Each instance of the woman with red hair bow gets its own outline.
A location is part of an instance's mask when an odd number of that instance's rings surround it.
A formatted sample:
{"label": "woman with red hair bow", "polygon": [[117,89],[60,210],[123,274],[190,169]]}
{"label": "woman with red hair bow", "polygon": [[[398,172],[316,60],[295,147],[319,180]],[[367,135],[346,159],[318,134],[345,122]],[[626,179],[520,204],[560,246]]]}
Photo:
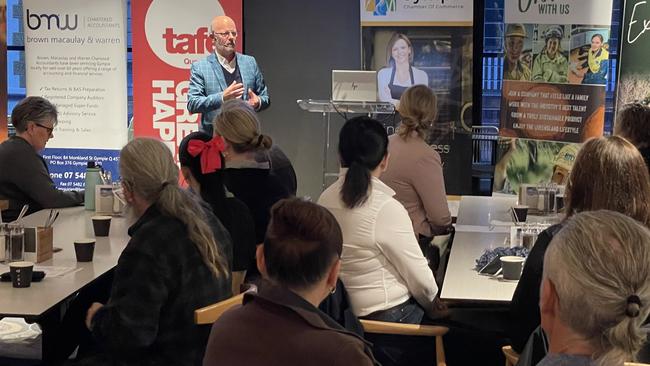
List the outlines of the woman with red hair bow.
{"label": "woman with red hair bow", "polygon": [[203,132],[194,132],[184,138],[179,147],[179,159],[183,176],[192,190],[211,206],[213,211],[230,234],[233,244],[232,287],[235,294],[239,292],[239,287],[247,270],[255,255],[256,242],[253,218],[246,204],[228,192],[223,180],[224,159],[222,153],[225,147],[222,137],[213,137]]}

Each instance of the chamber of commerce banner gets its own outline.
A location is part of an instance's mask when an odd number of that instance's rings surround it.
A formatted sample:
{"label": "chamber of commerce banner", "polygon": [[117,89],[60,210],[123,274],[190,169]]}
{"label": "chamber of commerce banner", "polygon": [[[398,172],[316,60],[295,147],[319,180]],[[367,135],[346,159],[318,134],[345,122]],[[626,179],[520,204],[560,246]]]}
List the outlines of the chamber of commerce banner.
{"label": "chamber of commerce banner", "polygon": [[620,49],[618,57],[618,80],[616,109],[618,110],[626,104],[639,102],[647,105],[650,101],[650,33],[646,33],[650,22],[650,4],[644,0],[625,0],[622,5],[623,12],[622,29],[620,40]]}
{"label": "chamber of commerce banner", "polygon": [[[199,130],[200,114],[190,114],[187,109],[190,69],[192,63],[205,57],[214,51],[209,27],[211,20],[217,15],[227,15],[233,19],[238,26],[237,32],[242,35],[242,0],[233,1],[195,0],[181,3],[175,0],[139,0],[131,2],[132,12],[133,59],[134,133],[135,137],[150,137],[159,139],[165,143],[176,156],[178,146],[183,138],[190,133]],[[237,43],[237,51],[241,52],[243,40],[240,36]]]}
{"label": "chamber of commerce banner", "polygon": [[[7,76],[6,72],[0,72],[0,85],[5,86],[0,91],[0,142],[4,141],[7,137],[8,132],[7,123]],[[0,70],[7,70],[7,41],[6,4],[6,0],[0,0]]]}
{"label": "chamber of commerce banner", "polygon": [[[472,68],[473,32],[473,2],[469,0],[424,0],[414,1],[392,0],[360,0],[362,35],[362,69],[377,71],[378,101],[392,103],[397,107],[402,93],[408,87],[419,84],[427,85],[436,94],[438,102],[438,118],[432,129],[428,143],[439,152],[442,160],[447,194],[470,194],[472,189],[470,180],[472,159],[471,133],[473,72]],[[393,133],[400,123],[400,116],[385,117],[383,122],[389,134]]]}
{"label": "chamber of commerce banner", "polygon": [[587,7],[584,1],[578,0],[539,1],[535,0],[505,0],[503,72],[500,124],[499,160],[495,169],[494,191],[516,192],[521,184],[553,183],[564,184],[580,145],[571,146],[566,144],[578,144],[589,138],[602,135],[605,115],[605,86],[608,81],[609,61],[609,44],[612,0],[592,0]]}
{"label": "chamber of commerce banner", "polygon": [[127,140],[126,10],[125,0],[106,1],[102,0],[23,0],[23,16],[25,55],[26,92],[28,96],[43,96],[57,106],[59,114],[58,123],[42,156],[48,161],[51,177],[61,189],[83,189],[87,161],[92,160],[99,162],[117,177],[119,151]]}

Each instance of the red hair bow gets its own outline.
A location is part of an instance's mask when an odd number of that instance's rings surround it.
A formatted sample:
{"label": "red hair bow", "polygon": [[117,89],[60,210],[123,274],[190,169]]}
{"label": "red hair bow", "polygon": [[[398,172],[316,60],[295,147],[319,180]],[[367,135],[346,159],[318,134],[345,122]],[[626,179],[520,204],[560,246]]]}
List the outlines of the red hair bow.
{"label": "red hair bow", "polygon": [[214,137],[208,142],[197,139],[190,140],[188,146],[188,153],[193,157],[201,155],[200,162],[201,160],[201,170],[202,174],[212,173],[221,168],[221,158],[220,154],[225,148],[223,137]]}

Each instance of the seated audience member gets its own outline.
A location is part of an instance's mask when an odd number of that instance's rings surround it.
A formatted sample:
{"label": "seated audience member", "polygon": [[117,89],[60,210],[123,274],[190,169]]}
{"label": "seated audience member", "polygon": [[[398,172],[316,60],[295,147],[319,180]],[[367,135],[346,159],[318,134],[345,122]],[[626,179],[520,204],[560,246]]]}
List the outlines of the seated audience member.
{"label": "seated audience member", "polygon": [[124,194],[131,213],[137,221],[128,230],[131,239],[121,255],[115,269],[112,290],[106,306],[95,302],[87,311],[86,323],[100,352],[83,361],[90,364],[103,363],[126,365],[168,364],[173,365],[196,365],[201,363],[209,333],[209,327],[196,326],[193,321],[193,311],[231,296],[231,284],[223,244],[216,240],[208,222],[208,216],[215,216],[208,210],[204,210],[195,198],[178,186],[178,169],[168,148],[157,140],[140,138],[132,141],[123,148],[120,155],[120,170],[123,181]]}
{"label": "seated audience member", "polygon": [[388,149],[390,153],[387,168],[380,178],[387,185],[396,192],[395,197],[408,211],[415,232],[418,236],[421,247],[427,248],[434,236],[447,234],[451,221],[451,217],[448,207],[440,155],[430,146],[425,141],[437,115],[437,98],[431,89],[423,85],[417,85],[407,89],[401,96],[399,106],[399,112],[402,119],[396,134],[389,137],[389,145]]}
{"label": "seated audience member", "polygon": [[[567,184],[565,198],[567,219],[579,212],[605,209],[619,212],[629,216],[646,226],[650,226],[650,178],[642,157],[634,146],[626,140],[617,136],[595,138],[585,143],[578,154]],[[545,253],[553,237],[563,226],[563,222],[547,229],[540,234],[525,263],[521,278],[514,293],[511,305],[511,322],[510,336],[514,350],[518,352],[522,351],[530,335],[540,325],[539,299]]]}
{"label": "seated audience member", "polygon": [[[253,217],[255,228],[255,236],[256,244],[260,244],[264,241],[264,237],[270,216],[270,208],[279,200],[290,196],[288,190],[275,175],[271,174],[269,162],[256,162],[256,155],[261,151],[269,150],[272,145],[272,139],[268,136],[261,133],[259,120],[255,111],[243,101],[235,98],[224,103],[220,114],[215,118],[214,125],[215,135],[224,139],[225,148],[223,154],[226,161],[225,178],[224,182],[228,190],[247,205]],[[250,271],[256,273],[255,263],[252,257]]]}
{"label": "seated audience member", "polygon": [[57,108],[47,100],[41,97],[32,96],[24,99],[15,106],[12,112],[11,121],[16,130],[16,134],[0,145],[0,200],[9,200],[9,208],[1,213],[5,222],[15,220],[24,205],[29,204],[28,214],[46,208],[59,208],[75,206],[83,204],[84,196],[83,191],[62,191],[57,189],[49,174],[47,163],[38,153],[45,148],[49,139],[54,137],[53,131],[57,123]]}
{"label": "seated audience member", "polygon": [[355,334],[344,329],[316,307],[335,289],[340,263],[340,257],[342,249],[342,233],[334,217],[325,209],[315,204],[295,198],[280,201],[274,205],[264,245],[258,247],[257,262],[264,279],[259,285],[257,292],[247,292],[244,296],[243,305],[230,310],[224,314],[214,323],[204,358],[204,365],[244,365],[248,366],[276,364],[281,365],[374,365],[374,360],[367,343]]}
{"label": "seated audience member", "polygon": [[568,219],[564,226],[551,242],[546,253],[541,290],[541,324],[549,339],[549,353],[537,366],[623,366],[624,362],[634,359],[646,337],[640,328],[650,311],[650,232],[645,225],[617,212],[601,210],[592,212],[579,213]]}
{"label": "seated audience member", "polygon": [[377,320],[410,323],[420,323],[426,313],[435,317],[434,300],[438,291],[433,275],[419,247],[407,211],[393,196],[395,192],[378,178],[385,169],[388,160],[386,131],[378,121],[365,117],[358,117],[347,121],[341,129],[339,137],[339,153],[342,168],[340,178],[322,193],[318,202],[332,213],[341,227],[343,235],[343,251],[340,277],[349,293],[351,305],[355,315]]}
{"label": "seated audience member", "polygon": [[646,105],[638,103],[634,103],[625,106],[616,119],[615,128],[615,134],[625,138],[635,145],[643,157],[650,170],[650,108]]}
{"label": "seated audience member", "polygon": [[192,190],[203,198],[211,207],[214,213],[229,232],[233,243],[233,293],[239,293],[239,287],[250,264],[255,255],[255,249],[256,245],[253,219],[247,206],[240,200],[227,193],[223,182],[224,160],[222,155],[225,145],[221,137],[213,137],[203,132],[194,132],[184,138],[179,147],[179,159],[182,174]]}

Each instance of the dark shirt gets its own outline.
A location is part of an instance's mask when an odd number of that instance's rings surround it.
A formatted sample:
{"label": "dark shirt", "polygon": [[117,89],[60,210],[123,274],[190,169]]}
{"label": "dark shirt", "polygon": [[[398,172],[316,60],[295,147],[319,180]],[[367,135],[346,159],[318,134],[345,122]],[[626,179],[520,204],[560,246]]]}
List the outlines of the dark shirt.
{"label": "dark shirt", "polygon": [[0,145],[0,199],[9,200],[9,208],[1,212],[4,222],[15,220],[24,204],[29,204],[28,214],[46,208],[60,208],[81,205],[84,199],[83,192],[75,191],[62,191],[57,189],[49,174],[46,162],[26,140],[15,135]]}
{"label": "dark shirt", "polygon": [[226,275],[216,278],[204,263],[196,246],[190,241],[184,224],[177,219],[163,215],[155,206],[151,206],[128,231],[131,239],[121,255],[115,270],[113,285],[109,302],[97,312],[93,319],[93,335],[104,356],[103,361],[125,365],[200,365],[210,330],[208,326],[195,325],[193,319],[194,310],[228,298],[231,294],[230,278]]}
{"label": "dark shirt", "polygon": [[268,224],[270,220],[270,209],[276,202],[290,196],[285,187],[275,175],[271,174],[269,168],[247,167],[237,167],[233,164],[228,164],[225,173],[225,183],[228,190],[247,205],[253,217],[255,228],[256,245],[263,242]]}
{"label": "dark shirt", "polygon": [[224,202],[226,209],[219,212],[225,212],[225,217],[220,219],[232,238],[233,248],[233,252],[232,271],[243,271],[248,269],[253,259],[255,258],[256,242],[253,217],[245,203],[235,197],[227,197]]}
{"label": "dark shirt", "polygon": [[[334,321],[301,297],[286,288],[264,281],[259,286],[258,293],[245,293],[243,304],[226,312],[214,323],[206,351],[204,361],[204,366],[221,365],[244,365],[248,366],[265,365],[307,365],[316,366],[347,365],[372,365],[376,364],[369,347],[367,343],[357,335],[342,328]],[[255,341],[250,341],[253,336]]]}
{"label": "dark shirt", "polygon": [[268,152],[271,174],[275,175],[285,188],[290,195],[295,196],[297,192],[297,181],[296,174],[291,162],[284,152],[282,151],[280,147],[274,144],[269,150]]}
{"label": "dark shirt", "polygon": [[528,339],[533,331],[539,326],[541,321],[539,305],[540,297],[540,288],[542,280],[544,255],[553,237],[562,228],[561,224],[557,224],[548,228],[540,233],[535,243],[526,260],[521,277],[514,293],[510,308],[511,319],[510,323],[509,334],[512,343],[512,347],[516,352],[521,353]]}
{"label": "dark shirt", "polygon": [[[238,65],[236,63],[235,69],[232,73],[228,72],[222,65],[221,67],[224,77],[226,86],[230,86],[233,82],[240,83],[242,83],[242,80]],[[247,93],[247,90],[243,92]]]}

